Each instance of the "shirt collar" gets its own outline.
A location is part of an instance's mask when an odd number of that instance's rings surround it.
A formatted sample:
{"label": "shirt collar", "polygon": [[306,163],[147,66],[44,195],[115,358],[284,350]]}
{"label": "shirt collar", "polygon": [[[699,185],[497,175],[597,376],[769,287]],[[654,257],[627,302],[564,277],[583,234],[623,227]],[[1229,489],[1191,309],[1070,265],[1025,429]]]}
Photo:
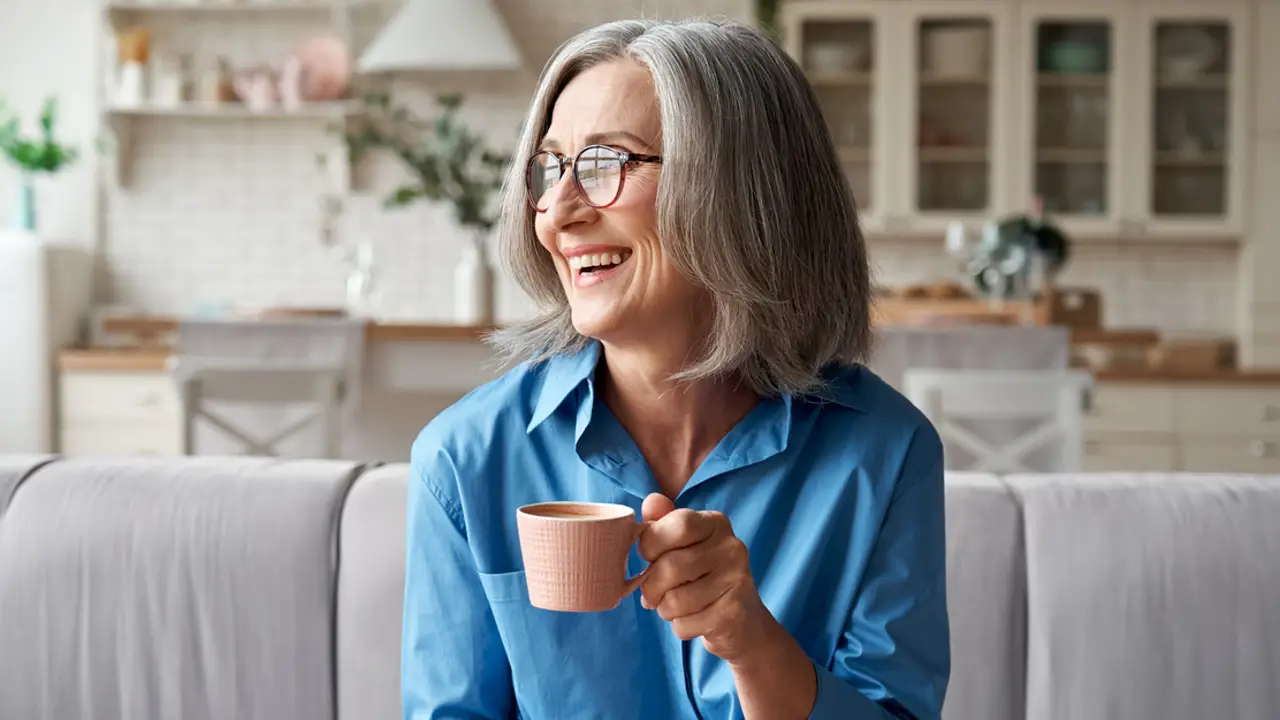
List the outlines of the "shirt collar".
{"label": "shirt collar", "polygon": [[557,410],[574,391],[593,374],[601,355],[600,342],[592,340],[581,351],[571,354],[553,356],[545,361],[542,384],[537,397],[537,402],[526,432],[531,432]]}
{"label": "shirt collar", "polygon": [[[531,432],[559,408],[574,391],[592,376],[601,357],[601,347],[599,341],[591,340],[584,349],[573,354],[553,356],[545,361],[544,378],[527,432]],[[831,402],[856,411],[865,411],[865,405],[861,402],[857,388],[862,382],[863,366],[833,366],[822,373],[827,387],[803,399],[812,402]]]}

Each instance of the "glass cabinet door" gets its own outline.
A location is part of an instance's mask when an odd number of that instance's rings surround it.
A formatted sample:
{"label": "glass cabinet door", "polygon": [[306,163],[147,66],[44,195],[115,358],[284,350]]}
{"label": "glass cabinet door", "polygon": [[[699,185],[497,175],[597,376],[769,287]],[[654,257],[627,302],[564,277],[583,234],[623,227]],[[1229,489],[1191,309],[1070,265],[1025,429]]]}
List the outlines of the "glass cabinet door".
{"label": "glass cabinet door", "polygon": [[1248,31],[1246,10],[1165,7],[1143,8],[1139,30],[1142,108],[1139,117],[1142,136],[1138,151],[1140,177],[1135,187],[1140,196],[1134,199],[1143,232],[1160,234],[1238,232],[1242,229],[1241,216],[1243,147],[1246,141],[1245,98],[1248,62],[1245,47]]}
{"label": "glass cabinet door", "polygon": [[1008,112],[1004,111],[1008,89],[1009,6],[997,3],[967,2],[913,2],[898,5],[907,16],[904,71],[903,114],[909,121],[902,139],[908,163],[901,192],[908,214],[906,224],[913,230],[938,230],[955,221],[987,219],[1005,211],[1006,189]]}
{"label": "glass cabinet door", "polygon": [[884,71],[881,59],[884,43],[883,8],[871,2],[852,7],[823,2],[792,2],[782,5],[782,25],[788,51],[801,65],[814,89],[851,186],[863,225],[872,230],[883,229],[882,213],[886,191],[884,150],[880,112]]}
{"label": "glass cabinet door", "polygon": [[1119,229],[1123,194],[1121,154],[1125,152],[1119,139],[1122,133],[1124,64],[1116,56],[1126,28],[1118,8],[1098,5],[1072,8],[1038,8],[1024,5],[1023,101],[1030,152],[1021,184],[1029,195],[1021,201],[1025,209],[1037,195],[1043,202],[1043,211],[1070,232],[1114,234]]}

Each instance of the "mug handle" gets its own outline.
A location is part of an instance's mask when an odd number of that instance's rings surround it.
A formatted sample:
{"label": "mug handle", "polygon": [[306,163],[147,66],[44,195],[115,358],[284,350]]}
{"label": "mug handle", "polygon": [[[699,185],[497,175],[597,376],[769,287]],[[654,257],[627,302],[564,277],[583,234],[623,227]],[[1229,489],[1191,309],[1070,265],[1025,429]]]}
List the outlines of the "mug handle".
{"label": "mug handle", "polygon": [[[620,600],[629,596],[641,585],[650,567],[646,568],[633,577],[625,581]],[[647,521],[636,522],[633,535],[632,544],[634,544],[639,537],[652,523]]]}

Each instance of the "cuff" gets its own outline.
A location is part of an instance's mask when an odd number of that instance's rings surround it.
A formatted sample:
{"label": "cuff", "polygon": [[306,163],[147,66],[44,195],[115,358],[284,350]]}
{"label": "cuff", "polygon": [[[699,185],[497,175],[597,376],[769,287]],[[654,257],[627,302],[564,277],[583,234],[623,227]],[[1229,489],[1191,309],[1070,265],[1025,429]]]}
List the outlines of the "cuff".
{"label": "cuff", "polygon": [[885,720],[891,717],[879,705],[869,699],[853,686],[837,677],[830,671],[815,664],[817,676],[817,690],[814,706],[809,716],[809,720]]}

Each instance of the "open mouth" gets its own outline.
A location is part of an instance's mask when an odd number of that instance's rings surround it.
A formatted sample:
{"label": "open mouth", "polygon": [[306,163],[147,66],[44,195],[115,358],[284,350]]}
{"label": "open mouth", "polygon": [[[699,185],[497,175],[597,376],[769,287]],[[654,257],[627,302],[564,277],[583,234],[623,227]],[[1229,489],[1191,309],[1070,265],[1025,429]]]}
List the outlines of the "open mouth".
{"label": "open mouth", "polygon": [[623,250],[619,252],[581,255],[569,258],[568,262],[571,268],[583,276],[589,276],[606,271],[615,267],[626,261],[633,252],[629,250]]}

